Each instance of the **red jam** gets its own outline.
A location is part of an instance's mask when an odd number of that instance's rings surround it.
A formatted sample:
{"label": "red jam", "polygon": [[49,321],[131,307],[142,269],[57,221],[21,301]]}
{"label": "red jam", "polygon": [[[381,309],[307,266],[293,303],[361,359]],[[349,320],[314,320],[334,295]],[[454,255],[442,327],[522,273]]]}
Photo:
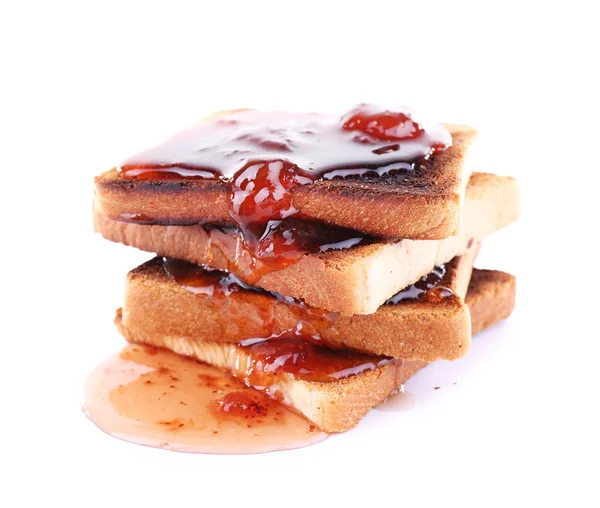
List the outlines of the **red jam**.
{"label": "red jam", "polygon": [[[242,233],[247,251],[257,264],[263,264],[251,284],[264,273],[281,268],[299,259],[307,252],[306,235],[299,233],[299,228],[290,228],[280,221],[299,214],[293,203],[294,189],[321,179],[345,177],[379,177],[387,174],[411,170],[434,153],[451,145],[451,135],[441,124],[418,122],[407,108],[393,111],[370,105],[360,104],[340,119],[322,114],[295,114],[244,110],[209,119],[173,137],[161,145],[128,159],[118,169],[123,177],[144,180],[180,180],[217,179],[231,184],[229,213]],[[327,231],[309,242],[317,253],[321,245],[330,243]],[[357,234],[345,231],[350,238]]]}
{"label": "red jam", "polygon": [[[357,131],[378,140],[391,141],[402,141],[410,139],[417,139],[424,135],[425,131],[421,124],[412,119],[411,113],[404,111],[396,111],[384,110],[374,105],[366,104],[360,104],[351,110],[342,117],[343,129],[347,131]],[[360,138],[356,140],[369,143],[368,138]],[[398,150],[400,145],[395,144],[392,151]]]}
{"label": "red jam", "polygon": [[423,277],[413,284],[408,286],[386,301],[385,305],[397,304],[406,301],[410,301],[425,300],[429,302],[438,302],[443,299],[453,296],[454,292],[448,287],[444,286],[446,275],[446,265],[440,265],[431,272]]}
{"label": "red jam", "polygon": [[112,436],[131,442],[169,450],[200,453],[256,453],[307,446],[321,441],[328,436],[300,414],[269,396],[277,394],[276,390],[260,392],[248,387],[222,370],[164,349],[146,347],[130,344],[122,351],[97,367],[86,384],[84,412],[94,424]]}
{"label": "red jam", "polygon": [[229,393],[220,399],[217,404],[217,412],[225,416],[235,418],[241,418],[249,419],[267,415],[269,408],[273,406],[273,401],[259,392],[239,391],[235,391]]}
{"label": "red jam", "polygon": [[385,357],[372,356],[349,350],[338,350],[316,345],[308,341],[296,338],[280,338],[274,341],[266,340],[243,348],[250,358],[247,364],[246,381],[252,386],[268,386],[273,383],[273,376],[288,374],[295,378],[307,381],[329,382],[353,376],[391,362],[392,360]]}
{"label": "red jam", "polygon": [[170,258],[163,258],[162,263],[163,269],[167,275],[179,285],[189,291],[195,294],[202,294],[214,297],[225,297],[242,289],[261,292],[261,290],[248,286],[238,279],[235,275],[202,267],[188,262]]}
{"label": "red jam", "polygon": [[[194,264],[169,258],[163,258],[161,262],[163,270],[170,279],[183,288],[196,295],[206,295],[222,301],[218,307],[218,319],[223,337],[228,341],[244,344],[252,344],[258,340],[277,339],[283,336],[300,338],[315,342],[320,342],[320,330],[330,327],[335,319],[335,314],[327,311],[309,306],[299,301],[247,285],[232,274],[204,268]],[[279,302],[284,304],[280,310],[275,309]]]}

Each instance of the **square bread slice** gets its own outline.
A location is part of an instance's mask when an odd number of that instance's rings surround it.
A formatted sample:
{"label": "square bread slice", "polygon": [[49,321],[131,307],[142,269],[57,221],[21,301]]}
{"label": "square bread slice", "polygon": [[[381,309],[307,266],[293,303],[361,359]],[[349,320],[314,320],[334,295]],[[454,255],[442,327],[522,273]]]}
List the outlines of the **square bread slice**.
{"label": "square bread slice", "polygon": [[[365,176],[358,179],[343,179],[323,180],[295,188],[292,192],[293,205],[305,218],[352,229],[371,235],[386,238],[441,239],[453,235],[459,226],[465,186],[474,168],[471,153],[477,134],[473,128],[457,125],[446,125],[452,136],[453,144],[446,150],[434,156],[411,172],[382,176]],[[95,206],[98,213],[107,218],[117,220],[126,216],[143,217],[147,223],[167,225],[223,224],[232,222],[228,209],[230,184],[220,180],[139,180],[124,178],[115,168],[95,178]]]}
{"label": "square bread slice", "polygon": [[[423,292],[413,285],[396,296],[402,301],[382,305],[374,314],[347,316],[310,307],[306,304],[253,288],[245,288],[235,283],[230,294],[215,294],[230,278],[223,272],[207,272],[202,268],[180,261],[155,258],[128,273],[122,315],[122,324],[135,336],[168,336],[173,340],[206,341],[238,343],[259,338],[289,336],[299,332],[305,336],[317,338],[319,344],[336,349],[354,349],[369,354],[412,360],[416,359],[430,362],[440,359],[455,359],[465,355],[470,347],[471,332],[469,311],[463,300],[466,295],[474,260],[480,245],[476,243],[468,252],[454,259],[429,277],[431,289]],[[169,266],[176,268],[185,277],[178,280],[169,275]],[[419,298],[409,296],[418,293]]]}
{"label": "square bread slice", "polygon": [[[469,246],[515,221],[519,215],[519,189],[514,178],[476,173],[470,179],[465,198],[463,223],[458,235],[441,240],[403,240],[389,241],[381,240],[347,249],[306,255],[296,263],[262,276],[255,285],[264,289],[301,300],[311,306],[346,315],[374,313],[387,299],[409,285],[414,283],[440,265],[467,251]],[[113,220],[102,215],[96,209],[94,213],[95,230],[108,239],[160,255],[188,261],[216,269],[229,271],[244,280],[245,267],[237,259],[239,235],[196,226],[141,225]]]}
{"label": "square bread slice", "polygon": [[[399,360],[347,378],[330,382],[319,382],[298,380],[289,375],[278,376],[273,382],[279,395],[283,397],[283,401],[304,415],[325,432],[341,432],[356,426],[370,409],[382,402],[428,362],[421,360]],[[235,344],[210,341],[200,341],[187,338],[152,334],[144,335],[128,328],[124,325],[119,311],[115,322],[123,336],[131,342],[166,348],[179,354],[188,356],[226,370],[243,379],[246,375],[247,354],[243,347]],[[515,277],[502,272],[475,270],[466,300],[472,319],[472,331],[474,335],[484,327],[492,325],[508,316],[513,310],[516,290]]]}

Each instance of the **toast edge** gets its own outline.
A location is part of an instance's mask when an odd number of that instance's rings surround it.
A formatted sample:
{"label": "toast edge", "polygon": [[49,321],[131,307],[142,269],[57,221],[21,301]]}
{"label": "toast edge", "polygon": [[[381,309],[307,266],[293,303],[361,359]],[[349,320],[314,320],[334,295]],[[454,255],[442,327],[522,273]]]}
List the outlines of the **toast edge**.
{"label": "toast edge", "polygon": [[[293,192],[293,205],[308,218],[360,231],[367,234],[389,238],[402,238],[428,240],[442,239],[455,234],[459,226],[462,201],[466,184],[473,170],[468,151],[477,138],[477,131],[467,126],[449,126],[453,131],[454,143],[450,148],[435,157],[434,164],[441,169],[442,174],[450,175],[452,185],[446,191],[426,193],[368,192],[359,185],[327,180],[299,188]],[[206,222],[224,223],[230,221],[227,203],[229,192],[221,182],[209,180],[203,181],[140,181],[123,178],[113,169],[94,177],[95,207],[101,215],[116,220],[124,213],[150,216],[159,223],[187,225]]]}
{"label": "toast edge", "polygon": [[[423,361],[404,362],[405,369],[401,370],[402,365],[390,364],[340,381],[329,383],[317,383],[287,379],[276,387],[285,395],[289,404],[326,432],[343,432],[357,425],[370,409],[383,401],[411,376],[428,364]],[[471,291],[477,291],[476,297],[472,292],[467,293],[466,303],[470,305],[473,322],[472,329],[474,334],[508,316],[514,308],[515,278],[502,272],[492,271],[486,280],[478,276],[479,270],[474,270],[475,278]],[[207,343],[201,345],[196,342],[174,337],[140,337],[131,333],[122,323],[121,315],[118,311],[114,322],[127,341],[164,347],[178,353],[203,361],[207,356],[203,349],[207,344],[220,350],[227,349],[230,353],[221,354],[222,362],[210,363],[230,371],[235,361],[227,363],[228,357],[237,355],[235,346],[230,344],[223,348],[223,344]],[[493,309],[502,309],[501,313],[494,314]]]}

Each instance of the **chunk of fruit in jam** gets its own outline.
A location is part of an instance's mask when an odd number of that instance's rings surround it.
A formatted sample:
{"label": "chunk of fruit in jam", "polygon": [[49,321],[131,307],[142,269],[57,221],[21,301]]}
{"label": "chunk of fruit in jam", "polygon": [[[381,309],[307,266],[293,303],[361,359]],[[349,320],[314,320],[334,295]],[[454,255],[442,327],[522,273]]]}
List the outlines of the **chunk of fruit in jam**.
{"label": "chunk of fruit in jam", "polygon": [[311,182],[312,178],[308,174],[293,163],[283,160],[274,160],[270,161],[253,161],[248,163],[234,175],[230,205],[230,213],[243,232],[245,242],[255,257],[276,259],[280,256],[290,255],[296,258],[300,253],[299,238],[296,238],[295,230],[279,228],[280,220],[295,214],[297,210],[292,203],[291,189]]}
{"label": "chunk of fruit in jam", "polygon": [[236,391],[228,394],[218,401],[217,411],[223,413],[233,416],[254,417],[262,415],[266,413],[270,402],[262,395],[258,393],[251,393],[247,391]]}
{"label": "chunk of fruit in jam", "polygon": [[280,220],[292,215],[297,211],[292,204],[292,197],[289,191],[296,186],[308,184],[313,180],[306,173],[293,163],[283,160],[274,160],[270,161],[257,161],[249,162],[234,175],[231,201],[231,212],[238,223],[242,222],[246,224],[257,223],[265,223],[271,220]]}
{"label": "chunk of fruit in jam", "polygon": [[384,109],[375,105],[367,104],[360,104],[344,115],[341,120],[343,124],[342,128],[346,131],[356,131],[380,140],[395,141],[404,140],[417,139],[423,135],[425,131],[421,125],[412,119],[410,111],[392,111]]}

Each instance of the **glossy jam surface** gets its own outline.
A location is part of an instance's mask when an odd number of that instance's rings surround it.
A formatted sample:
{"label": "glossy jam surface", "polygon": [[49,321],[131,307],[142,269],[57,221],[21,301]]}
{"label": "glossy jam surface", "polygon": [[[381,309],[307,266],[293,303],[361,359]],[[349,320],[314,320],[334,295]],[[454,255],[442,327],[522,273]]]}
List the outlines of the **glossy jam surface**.
{"label": "glossy jam surface", "polygon": [[[321,223],[290,218],[282,221],[274,221],[266,225],[260,239],[247,231],[245,235],[238,229],[226,227],[204,226],[203,231],[207,232],[207,245],[208,265],[213,265],[212,260],[216,257],[226,261],[228,270],[234,272],[245,282],[250,285],[257,284],[261,277],[270,272],[281,269],[300,260],[304,255],[323,253],[330,251],[341,250],[372,243],[373,238],[349,229],[331,226]],[[254,232],[259,233],[258,229]]]}
{"label": "glossy jam surface", "polygon": [[[415,120],[409,112],[385,110],[374,105],[368,104],[361,104],[352,109],[342,117],[342,127],[344,131],[361,133],[366,137],[357,139],[362,142],[369,143],[371,139],[386,141],[402,141],[418,139],[425,135],[425,128]],[[386,147],[380,147],[375,153],[387,153],[399,150],[399,144],[393,144]]]}
{"label": "glossy jam surface", "polygon": [[226,341],[246,344],[256,342],[256,339],[278,338],[284,335],[288,337],[297,337],[318,343],[320,339],[319,331],[330,326],[336,318],[336,314],[320,309],[311,307],[293,299],[246,285],[233,274],[208,269],[183,261],[163,257],[160,262],[164,271],[168,277],[184,289],[198,295],[207,295],[219,300],[217,319],[220,325],[221,334]]}
{"label": "glossy jam surface", "polygon": [[180,356],[165,350],[135,345],[130,345],[98,367],[88,379],[84,411],[95,424],[110,435],[128,441],[154,447],[178,451],[202,453],[257,453],[308,446],[324,440],[327,436],[304,418],[262,393],[247,387],[234,378],[215,368]]}
{"label": "glossy jam surface", "polygon": [[411,301],[424,300],[434,302],[438,302],[443,299],[453,296],[454,292],[450,288],[443,285],[446,274],[446,269],[445,265],[440,265],[431,272],[423,277],[413,284],[408,286],[386,301],[385,305],[391,305],[400,303],[404,301]]}
{"label": "glossy jam surface", "polygon": [[195,294],[201,294],[218,298],[224,298],[242,289],[263,294],[262,290],[248,286],[233,274],[202,267],[188,262],[171,258],[161,258],[161,264],[164,271],[169,278],[185,289]]}
{"label": "glossy jam surface", "polygon": [[242,348],[248,357],[246,365],[246,379],[249,384],[256,386],[267,386],[273,383],[274,377],[286,374],[300,380],[308,381],[329,382],[350,377],[376,368],[391,362],[388,358],[368,355],[348,350],[336,350],[317,345],[309,341],[297,338],[280,337],[276,340],[266,340]]}
{"label": "glossy jam surface", "polygon": [[[350,171],[367,168],[374,170],[387,166],[389,170],[410,168],[412,164],[451,144],[451,135],[442,125],[417,119],[414,112],[406,108],[388,109],[374,105],[360,104],[341,117],[312,113],[265,112],[252,110],[235,111],[212,117],[170,138],[162,144],[127,159],[120,167],[121,174],[128,178],[149,180],[178,179],[219,179],[234,181],[253,165],[252,174],[266,163],[273,161],[287,161],[282,165],[275,165],[266,172],[272,174],[267,184],[289,189],[295,179],[301,185],[319,178],[327,178],[330,171],[345,169]],[[389,148],[390,141],[399,142],[399,148]],[[260,181],[257,177],[249,174],[250,179]],[[389,166],[400,163],[406,163],[395,168]]]}
{"label": "glossy jam surface", "polygon": [[332,250],[338,250],[371,243],[373,239],[349,229],[331,226],[321,223],[288,218],[280,221],[276,220],[265,223],[246,223],[240,222],[241,240],[236,258],[237,269],[248,267],[242,273],[244,277],[250,284],[255,283],[265,274],[283,268],[300,260],[305,254],[326,252]]}
{"label": "glossy jam surface", "polygon": [[[341,118],[319,114],[293,114],[280,112],[238,111],[211,118],[173,137],[161,145],[126,160],[118,169],[125,178],[145,180],[219,179],[230,183],[229,213],[243,235],[245,247],[256,263],[262,263],[263,273],[281,268],[296,261],[306,252],[318,252],[322,246],[333,243],[328,237],[339,235],[328,228],[312,226],[310,239],[305,225],[298,227],[291,226],[284,220],[299,214],[293,202],[293,189],[321,179],[348,177],[380,176],[390,173],[410,171],[418,164],[451,144],[451,135],[441,124],[424,123],[413,118],[414,113],[406,108],[392,111],[372,105],[361,104]],[[344,240],[352,239],[352,233],[345,232]]]}

